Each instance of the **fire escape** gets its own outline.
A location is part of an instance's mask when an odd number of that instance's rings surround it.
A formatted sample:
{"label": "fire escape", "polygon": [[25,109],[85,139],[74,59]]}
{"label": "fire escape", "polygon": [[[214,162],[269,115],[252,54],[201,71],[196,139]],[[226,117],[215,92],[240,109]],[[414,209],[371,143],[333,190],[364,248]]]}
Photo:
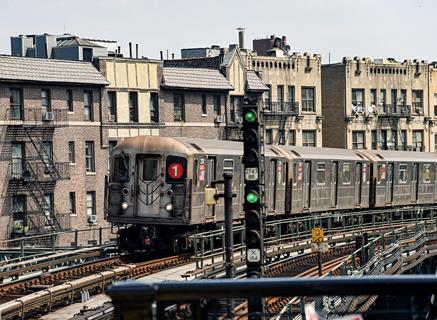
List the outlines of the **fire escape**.
{"label": "fire escape", "polygon": [[[70,168],[68,162],[60,162],[56,160],[53,150],[53,137],[56,128],[68,126],[67,110],[59,109],[54,109],[47,111],[40,109],[25,109],[21,107],[8,109],[5,116],[6,124],[3,134],[3,147],[0,157],[9,162],[7,175],[5,181],[7,187],[5,196],[6,202],[4,207],[7,212],[12,214],[13,224],[9,231],[12,236],[34,235],[70,229],[70,224],[69,214],[62,214],[56,208],[53,197],[55,186],[58,180],[70,180]],[[22,204],[22,212],[16,212],[16,197],[25,199]],[[17,215],[22,224],[17,227],[16,223]]]}
{"label": "fire escape", "polygon": [[263,113],[265,126],[269,125],[273,125],[278,126],[277,128],[279,135],[279,144],[286,144],[287,139],[288,135],[285,129],[288,120],[293,117],[297,117],[299,114],[299,110],[298,103],[293,101],[272,102],[268,99],[264,101],[264,106]]}
{"label": "fire escape", "polygon": [[[408,122],[412,120],[411,106],[403,104],[399,105],[394,104],[392,105],[380,105],[376,114],[376,122],[377,140],[379,148],[384,149],[393,149],[402,150],[406,149],[406,142],[402,133],[401,119],[407,119]],[[382,133],[386,128],[391,130],[391,134],[394,141],[393,145],[391,146],[388,145],[388,138],[386,133],[385,136],[385,141],[381,141]],[[392,136],[395,132],[396,136]]]}

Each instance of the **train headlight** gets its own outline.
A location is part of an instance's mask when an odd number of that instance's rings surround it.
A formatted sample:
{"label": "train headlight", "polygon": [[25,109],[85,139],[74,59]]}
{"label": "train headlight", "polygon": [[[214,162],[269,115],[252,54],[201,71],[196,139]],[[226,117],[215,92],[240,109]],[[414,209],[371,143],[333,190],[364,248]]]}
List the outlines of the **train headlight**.
{"label": "train headlight", "polygon": [[173,204],[171,203],[167,203],[165,207],[166,211],[171,212],[172,212],[173,208]]}
{"label": "train headlight", "polygon": [[128,209],[129,205],[127,202],[122,202],[121,204],[121,208],[124,210]]}
{"label": "train headlight", "polygon": [[127,196],[129,193],[129,189],[127,188],[123,188],[122,191],[122,195]]}

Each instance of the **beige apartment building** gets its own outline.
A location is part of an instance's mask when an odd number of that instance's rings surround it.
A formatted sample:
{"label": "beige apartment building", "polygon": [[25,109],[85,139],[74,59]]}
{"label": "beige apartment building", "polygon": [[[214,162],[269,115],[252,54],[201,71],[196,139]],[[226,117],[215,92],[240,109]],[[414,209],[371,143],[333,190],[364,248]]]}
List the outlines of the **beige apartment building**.
{"label": "beige apartment building", "polygon": [[429,128],[430,136],[430,152],[437,152],[437,63],[435,62],[430,65],[429,78],[429,95],[428,104],[430,109],[429,112],[429,117],[431,118],[429,124],[430,124]]}
{"label": "beige apartment building", "polygon": [[106,78],[109,83],[103,94],[102,101],[102,140],[103,145],[108,147],[108,155],[111,153],[112,149],[119,142],[125,138],[141,135],[159,135],[159,127],[163,127],[159,117],[159,98],[160,86],[162,75],[162,62],[154,60],[117,57],[101,57],[98,61],[98,67],[100,71]]}
{"label": "beige apartment building", "polygon": [[433,125],[434,113],[430,107],[429,90],[430,69],[427,61],[411,60],[400,62],[393,59],[378,59],[357,58],[344,58],[341,63],[331,64],[322,66],[322,92],[324,123],[324,136],[330,138],[324,140],[324,146],[329,147],[403,150],[426,151],[434,151]]}
{"label": "beige apartment building", "polygon": [[322,124],[323,120],[322,111],[321,76],[321,55],[307,53],[301,54],[297,53],[289,54],[282,48],[277,47],[267,51],[268,56],[260,56],[254,51],[248,51],[246,56],[248,67],[257,72],[260,77],[269,90],[264,93],[264,106],[265,142],[271,144],[283,144],[301,146],[322,147]]}

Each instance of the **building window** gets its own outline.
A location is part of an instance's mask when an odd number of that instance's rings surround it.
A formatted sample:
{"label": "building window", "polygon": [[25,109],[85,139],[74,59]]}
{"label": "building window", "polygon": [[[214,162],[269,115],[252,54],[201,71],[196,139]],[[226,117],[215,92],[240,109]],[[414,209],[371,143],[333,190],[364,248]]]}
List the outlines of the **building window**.
{"label": "building window", "polygon": [[302,138],[303,142],[302,145],[304,146],[311,147],[315,147],[316,145],[316,131],[314,130],[303,130],[302,133]]}
{"label": "building window", "polygon": [[23,113],[24,113],[23,108],[23,91],[20,89],[10,89],[10,112],[9,116],[11,120],[24,120]]}
{"label": "building window", "polygon": [[377,150],[378,148],[377,136],[377,132],[376,130],[372,130],[371,133],[371,147],[373,150]]}
{"label": "building window", "polygon": [[214,116],[221,115],[221,96],[219,95],[214,95],[213,105],[214,107]]}
{"label": "building window", "polygon": [[362,89],[352,89],[352,111],[355,113],[359,113],[363,112],[364,100],[364,90]]}
{"label": "building window", "polygon": [[288,86],[288,96],[287,96],[289,104],[290,103],[294,103],[295,99],[295,87],[293,86]]}
{"label": "building window", "polygon": [[68,157],[70,165],[75,163],[75,145],[74,141],[69,141],[68,144]]}
{"label": "building window", "polygon": [[387,138],[387,130],[381,130],[381,141],[380,146],[382,150],[387,150],[388,148],[387,141],[388,143]]}
{"label": "building window", "polygon": [[437,152],[437,134],[435,134],[434,137],[434,146],[435,144],[434,148],[434,152]]}
{"label": "building window", "polygon": [[376,89],[371,89],[370,92],[370,105],[372,106],[376,106],[377,104]]}
{"label": "building window", "polygon": [[364,149],[365,147],[365,132],[363,131],[353,131],[352,134],[352,148],[355,149]]}
{"label": "building window", "polygon": [[93,121],[93,103],[92,92],[88,91],[84,91],[84,120],[87,121]]}
{"label": "building window", "polygon": [[23,172],[24,160],[24,144],[19,142],[13,142],[11,145],[11,156],[12,174],[14,177],[18,177],[21,178]]}
{"label": "building window", "polygon": [[389,140],[389,149],[392,149],[397,150],[398,148],[398,130],[394,129],[392,130],[391,131],[391,136]]}
{"label": "building window", "polygon": [[434,116],[437,116],[437,94],[434,94]]}
{"label": "building window", "polygon": [[302,111],[311,112],[315,112],[315,95],[314,93],[315,89],[311,87],[302,87],[302,98],[301,96],[302,102]]}
{"label": "building window", "polygon": [[423,114],[423,90],[412,90],[412,101],[413,111],[418,114]]}
{"label": "building window", "polygon": [[264,95],[264,108],[271,109],[271,101],[272,93],[271,86],[270,84],[266,84],[267,88],[268,86],[268,91],[265,91],[263,95]]}
{"label": "building window", "polygon": [[284,101],[284,86],[282,85],[278,85],[277,88],[277,99],[279,106],[280,110],[283,111]]}
{"label": "building window", "polygon": [[53,195],[52,193],[48,193],[44,195],[44,205],[43,203],[44,209],[45,221],[46,225],[51,225],[53,220]]}
{"label": "building window", "polygon": [[69,195],[69,211],[71,215],[75,215],[76,213],[76,199],[75,192],[70,192]]}
{"label": "building window", "polygon": [[397,112],[397,102],[398,104],[397,97],[397,89],[392,89],[391,92],[391,100],[392,112]]}
{"label": "building window", "polygon": [[150,114],[151,122],[158,123],[159,121],[159,98],[158,93],[154,92],[150,94]]}
{"label": "building window", "polygon": [[136,92],[129,92],[129,118],[130,122],[138,122],[138,93]]}
{"label": "building window", "polygon": [[110,140],[108,143],[108,152],[107,157],[108,155],[107,164],[107,168],[108,172],[110,170],[111,158],[113,150],[117,145],[119,143],[115,140]]}
{"label": "building window", "polygon": [[108,108],[109,116],[108,121],[111,122],[116,122],[117,120],[117,103],[116,92],[114,91],[108,91]]}
{"label": "building window", "polygon": [[86,141],[85,144],[85,157],[86,171],[89,172],[95,172],[95,165],[94,146],[94,142],[92,141]]}
{"label": "building window", "polygon": [[95,192],[93,191],[89,192],[87,192],[87,198],[86,202],[87,210],[87,214],[88,218],[89,218],[96,215],[96,209]]}
{"label": "building window", "polygon": [[407,150],[407,130],[401,130],[400,133],[399,145],[401,150]]}
{"label": "building window", "polygon": [[[202,115],[207,115],[207,97],[206,95],[202,95],[201,98],[201,103]],[[233,97],[231,97],[231,102],[233,102]],[[233,106],[233,104],[230,105]]]}
{"label": "building window", "polygon": [[279,145],[285,145],[286,140],[284,139],[286,138],[285,135],[285,131],[284,129],[280,129],[278,130],[279,140]]}
{"label": "building window", "polygon": [[423,130],[413,130],[412,140],[412,144],[413,150],[418,151],[423,151]]}
{"label": "building window", "polygon": [[50,90],[46,89],[42,89],[44,90],[41,90],[41,105],[43,113],[43,117],[44,115],[44,113],[51,111],[51,105]]}
{"label": "building window", "polygon": [[405,89],[401,89],[400,91],[399,104],[401,106],[405,106],[406,104],[406,91]]}
{"label": "building window", "polygon": [[289,134],[288,138],[289,142],[289,145],[294,146],[296,145],[296,131],[294,130],[289,130]]}
{"label": "building window", "polygon": [[69,112],[73,112],[74,111],[73,104],[73,90],[69,89],[68,88],[66,92],[67,96],[67,108]]}
{"label": "building window", "polygon": [[266,129],[266,135],[265,140],[266,144],[273,144],[273,130],[271,129]]}
{"label": "building window", "polygon": [[235,122],[237,119],[242,118],[242,97],[233,96],[232,98],[231,96],[231,121]]}
{"label": "building window", "polygon": [[41,148],[42,156],[42,160],[44,165],[44,169],[46,174],[52,172],[53,170],[52,165],[53,167],[53,145],[51,141],[44,141],[42,144],[42,150]]}
{"label": "building window", "polygon": [[380,92],[380,106],[383,113],[385,113],[387,112],[386,103],[386,91],[385,89],[381,89]]}
{"label": "building window", "polygon": [[26,215],[27,217],[26,210],[26,197],[22,195],[14,195],[12,198],[12,203],[13,225],[13,232],[15,237],[24,235],[25,231],[25,227],[27,226]]}
{"label": "building window", "polygon": [[180,94],[174,94],[174,121],[185,121],[185,111],[184,113],[185,106],[184,99],[184,95]]}

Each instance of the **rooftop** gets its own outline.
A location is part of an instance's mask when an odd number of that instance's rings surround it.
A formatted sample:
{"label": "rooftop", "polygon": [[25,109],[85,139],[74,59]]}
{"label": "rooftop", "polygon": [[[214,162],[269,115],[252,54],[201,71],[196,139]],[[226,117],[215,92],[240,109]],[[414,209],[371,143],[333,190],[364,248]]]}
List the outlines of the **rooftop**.
{"label": "rooftop", "polygon": [[16,82],[19,81],[42,82],[95,85],[107,85],[108,83],[103,75],[89,62],[62,60],[19,57],[4,55],[0,55],[0,81]]}
{"label": "rooftop", "polygon": [[233,86],[228,81],[218,70],[211,69],[195,68],[163,67],[163,76],[162,87],[166,88],[189,89],[200,89],[222,91],[226,91],[233,90]]}

